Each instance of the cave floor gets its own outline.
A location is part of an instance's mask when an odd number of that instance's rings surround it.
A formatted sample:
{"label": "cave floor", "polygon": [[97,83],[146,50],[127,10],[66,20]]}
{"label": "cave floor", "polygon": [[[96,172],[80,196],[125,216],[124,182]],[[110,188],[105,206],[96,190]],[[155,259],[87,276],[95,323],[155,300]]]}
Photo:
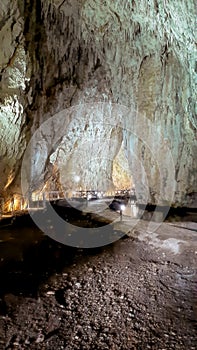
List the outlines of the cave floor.
{"label": "cave floor", "polygon": [[59,244],[46,236],[42,236],[39,230],[35,228],[20,228],[20,230],[1,230],[0,256],[1,254],[0,273],[1,282],[0,289],[0,349],[40,349],[55,350],[63,349],[70,350],[77,349],[144,350],[148,349],[157,350],[195,350],[197,346],[197,242],[196,223],[191,221],[183,222],[166,222],[156,227],[149,227],[146,221],[142,221],[129,233],[130,218],[124,217],[123,222],[117,221],[114,225],[129,235],[106,247],[90,249],[76,249]]}

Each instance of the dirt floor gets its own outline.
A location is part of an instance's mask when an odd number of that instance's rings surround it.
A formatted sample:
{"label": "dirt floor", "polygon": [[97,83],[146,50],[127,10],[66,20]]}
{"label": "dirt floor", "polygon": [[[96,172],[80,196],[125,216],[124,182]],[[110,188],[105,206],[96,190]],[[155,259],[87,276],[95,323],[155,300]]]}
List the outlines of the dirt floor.
{"label": "dirt floor", "polygon": [[77,349],[126,350],[193,350],[197,349],[197,233],[193,230],[177,227],[173,227],[168,223],[159,228],[158,233],[145,232],[141,229],[133,231],[130,235],[106,247],[94,249],[77,249],[66,247],[46,237],[41,237],[38,230],[27,228],[13,233],[2,231],[3,238],[0,244],[0,252],[1,256],[0,273],[1,282],[0,291],[0,349],[22,349],[73,350]]}

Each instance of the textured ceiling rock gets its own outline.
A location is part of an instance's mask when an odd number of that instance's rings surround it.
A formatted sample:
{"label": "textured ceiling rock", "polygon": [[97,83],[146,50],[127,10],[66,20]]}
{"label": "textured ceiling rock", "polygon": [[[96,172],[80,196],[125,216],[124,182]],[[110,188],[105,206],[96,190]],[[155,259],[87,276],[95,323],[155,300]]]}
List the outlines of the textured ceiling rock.
{"label": "textured ceiling rock", "polygon": [[[149,201],[163,204],[169,187],[171,169],[158,164],[158,156],[165,159],[167,152],[173,160],[176,193],[172,203],[182,205],[190,204],[187,196],[197,190],[195,157],[197,150],[195,134],[196,130],[195,108],[196,92],[195,58],[196,52],[194,31],[196,14],[195,1],[180,0],[176,1],[146,0],[133,1],[125,0],[86,0],[80,1],[38,0],[14,1],[10,4],[5,0],[0,3],[1,29],[0,35],[2,48],[0,53],[1,75],[1,126],[0,130],[1,140],[0,150],[2,179],[0,191],[6,193],[20,190],[20,171],[21,160],[28,141],[35,131],[44,121],[69,107],[86,103],[111,102],[126,106],[130,111],[124,114],[124,120],[121,132],[110,138],[110,133],[114,126],[113,115],[111,128],[104,128],[102,124],[103,115],[96,110],[98,130],[90,123],[86,123],[82,117],[75,128],[67,132],[59,145],[54,140],[54,154],[50,154],[51,163],[47,154],[44,142],[40,149],[42,162],[40,168],[45,174],[45,178],[50,178],[51,164],[59,165],[63,186],[67,187],[69,180],[64,173],[74,173],[78,167],[77,174],[82,180],[81,187],[101,187],[108,188],[112,180],[113,162],[123,142],[125,155],[130,167],[125,176],[132,174],[138,188],[139,196],[145,195]],[[39,186],[39,171],[34,169],[31,179],[34,187]],[[145,127],[142,139],[133,134],[133,126],[138,127]],[[101,160],[87,167],[88,157],[92,153]],[[163,144],[156,157],[153,151],[158,144]],[[86,146],[81,157],[81,147],[86,141]],[[134,123],[133,116],[137,112],[138,119]],[[140,124],[144,117],[148,120],[145,124]],[[101,141],[95,142],[99,135]],[[148,145],[146,140],[153,140]],[[105,159],[110,158],[109,164]]]}

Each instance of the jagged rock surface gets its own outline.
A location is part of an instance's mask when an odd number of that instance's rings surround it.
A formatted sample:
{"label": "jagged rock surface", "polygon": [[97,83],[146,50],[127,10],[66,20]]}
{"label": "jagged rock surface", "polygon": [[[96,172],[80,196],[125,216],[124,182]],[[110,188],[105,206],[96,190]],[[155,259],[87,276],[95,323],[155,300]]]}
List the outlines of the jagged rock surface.
{"label": "jagged rock surface", "polygon": [[[123,142],[133,178],[139,185],[139,193],[143,192],[144,186],[148,188],[147,201],[162,203],[162,196],[166,197],[165,186],[170,180],[169,173],[171,169],[161,169],[155,164],[154,145],[165,143],[159,151],[159,158],[165,158],[168,151],[172,156],[176,180],[174,204],[183,205],[191,205],[191,193],[197,191],[195,154],[197,150],[195,134],[196,130],[195,109],[195,42],[194,37],[195,1],[171,1],[165,2],[158,0],[123,1],[101,0],[67,1],[49,0],[18,1],[13,0],[11,4],[4,0],[0,3],[1,25],[1,46],[0,61],[1,77],[0,134],[1,182],[0,193],[5,196],[15,191],[20,191],[20,170],[23,153],[31,136],[42,123],[57,113],[76,105],[99,102],[116,103],[126,106],[132,112],[137,111],[138,120],[133,121],[132,113],[125,113],[122,131],[113,136],[114,149],[110,147],[109,128],[103,128],[103,116],[97,112],[98,125],[103,139],[109,139],[107,147],[100,145],[95,149],[90,141],[84,151],[84,155],[90,154],[94,150],[94,157],[104,160],[111,154],[110,163],[99,161],[89,171],[82,164],[78,145],[84,142],[87,134],[91,135],[94,142],[98,135],[98,130],[92,126],[84,133],[85,123],[81,122],[78,135],[75,131],[65,135],[63,151],[65,156],[60,159],[72,174],[78,163],[80,175],[84,179],[82,186],[93,186],[99,183],[107,188],[112,180],[113,162]],[[129,126],[134,124],[140,127],[141,116],[145,116],[147,122],[142,139],[133,136]],[[42,167],[45,173],[50,175],[48,159],[42,146],[41,151]],[[147,146],[146,139],[153,141],[153,151]],[[103,171],[107,174],[105,183],[99,182],[103,177]],[[35,187],[38,173],[32,174]],[[50,159],[55,159],[55,154],[61,151],[56,149]],[[165,173],[161,182],[160,170]],[[69,151],[69,136],[71,146]],[[71,147],[75,142],[76,148]]]}

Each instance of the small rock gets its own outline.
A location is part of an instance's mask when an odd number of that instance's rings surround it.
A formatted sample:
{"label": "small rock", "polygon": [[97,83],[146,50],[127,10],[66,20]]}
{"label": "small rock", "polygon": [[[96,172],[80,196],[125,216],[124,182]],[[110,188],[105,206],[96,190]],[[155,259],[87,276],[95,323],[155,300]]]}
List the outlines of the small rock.
{"label": "small rock", "polygon": [[38,343],[40,343],[44,341],[44,335],[43,334],[39,334],[35,342]]}
{"label": "small rock", "polygon": [[53,291],[49,291],[45,294],[48,296],[53,295],[55,295],[55,292]]}

